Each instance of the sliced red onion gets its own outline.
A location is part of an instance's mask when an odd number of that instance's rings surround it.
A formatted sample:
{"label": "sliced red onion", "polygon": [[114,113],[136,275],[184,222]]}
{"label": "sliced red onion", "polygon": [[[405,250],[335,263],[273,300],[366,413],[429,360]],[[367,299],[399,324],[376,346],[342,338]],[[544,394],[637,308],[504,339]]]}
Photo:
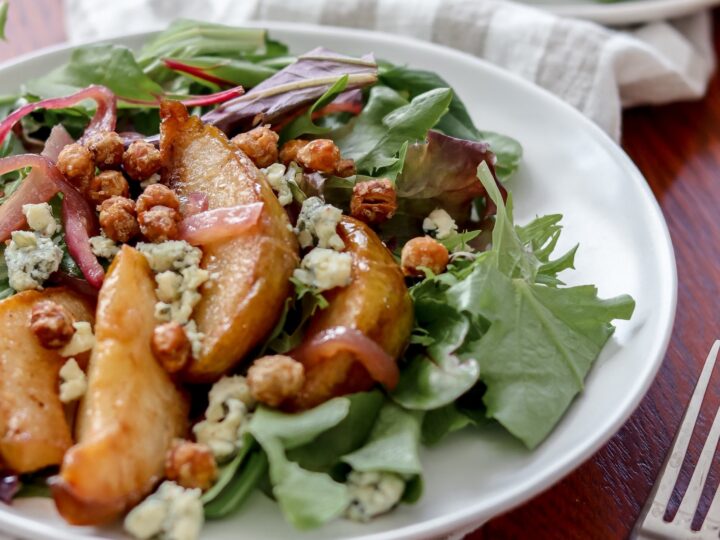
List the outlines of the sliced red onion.
{"label": "sliced red onion", "polygon": [[365,368],[372,378],[391,390],[397,385],[399,378],[399,370],[395,360],[374,341],[358,330],[346,327],[333,327],[320,332],[289,353],[291,357],[301,362],[319,358],[331,358],[340,352],[350,352]]}
{"label": "sliced red onion", "polygon": [[9,239],[12,232],[26,226],[26,219],[22,212],[23,205],[47,202],[58,192],[63,192],[62,218],[68,250],[90,284],[99,288],[104,278],[104,271],[91,250],[89,238],[97,229],[95,214],[88,202],[73,186],[68,183],[50,159],[44,156],[35,154],[24,154],[0,159],[0,175],[22,168],[29,167],[34,168],[17,190],[0,208],[0,242]]}
{"label": "sliced red onion", "polygon": [[258,222],[263,210],[263,203],[252,203],[252,204],[221,208],[201,212],[183,219],[179,226],[179,238],[193,245],[205,245],[235,237],[253,226]]}
{"label": "sliced red onion", "polygon": [[47,140],[45,141],[44,148],[41,153],[44,156],[55,162],[56,162],[62,149],[66,146],[75,142],[72,137],[63,126],[59,124],[53,127]]}
{"label": "sliced red onion", "polygon": [[45,99],[40,101],[26,104],[10,114],[0,124],[0,144],[4,141],[14,125],[25,116],[39,109],[65,109],[76,105],[82,101],[89,99],[96,101],[97,105],[96,111],[85,131],[86,136],[97,131],[114,131],[116,122],[116,108],[117,98],[107,87],[96,85],[92,85],[67,97]]}
{"label": "sliced red onion", "polygon": [[0,474],[0,502],[7,504],[11,504],[14,497],[19,491],[21,487],[21,483],[19,478],[17,475],[11,474],[4,475]]}
{"label": "sliced red onion", "polygon": [[209,206],[209,200],[207,194],[200,192],[190,192],[187,197],[181,199],[182,205],[182,212],[185,217],[192,216],[208,210]]}

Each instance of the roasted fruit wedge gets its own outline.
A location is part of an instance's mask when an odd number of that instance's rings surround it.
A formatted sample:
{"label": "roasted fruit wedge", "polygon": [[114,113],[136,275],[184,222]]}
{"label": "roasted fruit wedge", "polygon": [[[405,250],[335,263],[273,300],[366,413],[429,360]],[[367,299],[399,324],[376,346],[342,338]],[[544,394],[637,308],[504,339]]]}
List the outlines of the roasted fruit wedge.
{"label": "roasted fruit wedge", "polygon": [[185,435],[188,409],[186,400],[154,358],[150,348],[151,336],[154,328],[155,282],[144,256],[134,249],[125,245],[113,262],[99,294],[95,328],[96,344],[91,355],[88,372],[88,390],[80,405],[76,427],[78,443],[66,453],[58,476],[51,479],[52,493],[59,512],[69,523],[85,525],[110,521],[138,502],[152,490],[163,474],[165,455],[174,437]]}
{"label": "roasted fruit wedge", "polygon": [[286,215],[263,176],[246,156],[232,145],[224,134],[214,127],[203,125],[198,117],[189,117],[182,103],[166,102],[162,106],[161,146],[164,162],[163,181],[176,190],[182,198],[196,192],[207,194],[210,209],[260,202],[264,204],[259,224],[252,230],[239,237],[204,246],[203,265],[213,277],[203,289],[202,299],[195,309],[193,316],[200,332],[205,334],[202,352],[190,365],[184,374],[186,379],[194,382],[215,380],[232,368],[271,331],[282,311],[284,302],[290,292],[289,278],[297,264],[298,246]]}
{"label": "roasted fruit wedge", "polygon": [[0,302],[0,463],[17,473],[27,473],[52,465],[60,464],[66,451],[72,444],[71,432],[59,396],[59,371],[65,360],[55,351],[43,348],[30,329],[30,319],[33,306],[38,301],[49,300],[60,304],[70,311],[76,320],[93,322],[93,308],[90,301],[65,288],[51,288],[40,292],[30,291],[22,292]]}
{"label": "roasted fruit wedge", "polygon": [[[392,255],[379,238],[366,224],[349,217],[344,217],[336,229],[346,246],[346,250],[353,258],[351,283],[347,287],[330,290],[325,296],[329,303],[328,307],[316,313],[311,320],[304,340],[308,340],[325,330],[336,327],[346,327],[358,330],[382,347],[392,358],[397,359],[406,347],[413,326],[413,307],[401,270]],[[342,353],[329,358],[304,358],[306,381],[301,391],[293,401],[292,408],[303,409],[314,406],[336,396],[370,389],[375,383],[363,365],[350,353]]]}

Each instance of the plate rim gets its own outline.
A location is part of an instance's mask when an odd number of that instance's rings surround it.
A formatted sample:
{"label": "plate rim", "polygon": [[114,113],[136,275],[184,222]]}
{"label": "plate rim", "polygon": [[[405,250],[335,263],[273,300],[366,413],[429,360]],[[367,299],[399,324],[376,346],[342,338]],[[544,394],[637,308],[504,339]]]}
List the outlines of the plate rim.
{"label": "plate rim", "polygon": [[545,5],[533,3],[525,3],[530,6],[545,10],[560,16],[583,19],[603,24],[618,26],[625,26],[652,22],[689,15],[720,4],[720,0],[649,0],[645,1],[622,2],[607,4],[599,3],[595,5],[582,4],[572,5]]}
{"label": "plate rim", "polygon": [[[354,537],[354,540],[391,540],[431,538],[481,526],[489,520],[522,504],[557,483],[587,460],[618,432],[646,395],[662,364],[670,341],[677,308],[678,282],[675,254],[668,226],[658,202],[645,178],[627,154],[599,127],[576,109],[548,91],[523,78],[473,55],[442,45],[379,31],[315,24],[257,20],[240,22],[242,26],[266,28],[270,31],[280,31],[313,34],[321,38],[328,35],[341,36],[351,34],[355,37],[367,40],[380,49],[387,41],[433,53],[449,54],[475,64],[478,69],[511,84],[520,86],[559,107],[574,117],[593,139],[613,157],[629,181],[633,183],[647,205],[647,214],[655,223],[649,230],[662,233],[657,245],[663,248],[657,259],[662,261],[659,281],[667,295],[663,300],[659,328],[663,333],[653,342],[654,346],[646,356],[652,362],[636,394],[626,400],[624,405],[604,428],[566,453],[564,458],[538,476],[533,484],[510,490],[491,504],[474,504],[420,523]],[[121,34],[104,39],[94,39],[73,43],[62,43],[27,53],[0,64],[0,75],[6,70],[50,54],[67,51],[95,43],[121,43],[154,35],[157,30]],[[65,532],[31,518],[7,512],[0,505],[0,525],[8,526],[14,534],[34,534],[57,540],[69,539]],[[89,540],[103,540],[103,536],[82,536]]]}

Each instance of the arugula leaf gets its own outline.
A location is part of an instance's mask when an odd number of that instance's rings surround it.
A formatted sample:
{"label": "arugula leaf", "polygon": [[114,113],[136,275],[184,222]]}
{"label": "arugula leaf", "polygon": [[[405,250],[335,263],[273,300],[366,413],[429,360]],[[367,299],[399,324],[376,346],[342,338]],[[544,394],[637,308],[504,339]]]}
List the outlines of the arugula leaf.
{"label": "arugula leaf", "polygon": [[377,86],[372,88],[367,106],[351,126],[351,134],[337,138],[336,142],[344,155],[355,160],[358,171],[372,175],[379,170],[396,165],[399,160],[398,153],[405,144],[425,139],[427,133],[446,112],[452,99],[452,90],[445,88],[431,90],[413,98],[410,103],[400,105],[405,101],[397,93],[385,87]]}
{"label": "arugula leaf", "polygon": [[261,407],[255,412],[249,426],[249,430],[263,448],[268,458],[272,492],[288,522],[301,529],[306,529],[318,526],[340,515],[350,502],[346,486],[335,481],[325,473],[308,471],[288,459],[286,451],[305,445],[322,433],[334,427],[348,415],[350,408],[350,401],[346,398],[335,398],[313,409],[295,414],[287,414]]}
{"label": "arugula leaf", "polygon": [[157,97],[164,94],[163,88],[144,73],[136,61],[131,50],[124,46],[112,44],[96,44],[82,47],[74,50],[68,63],[39,78],[28,81],[25,86],[28,93],[43,98],[67,95],[92,84],[104,85],[113,91],[119,98],[149,101],[155,101]]}
{"label": "arugula leaf", "polygon": [[0,3],[0,39],[6,42],[6,36],[5,29],[7,21],[9,8],[9,2],[5,0]]}
{"label": "arugula leaf", "polygon": [[329,303],[318,289],[304,284],[291,276],[290,280],[294,287],[295,293],[294,298],[288,299],[282,314],[275,328],[268,339],[266,347],[277,353],[282,354],[298,346],[302,340],[306,323],[315,313],[319,309],[325,309]]}
{"label": "arugula leaf", "polygon": [[405,410],[388,400],[381,410],[366,444],[357,450],[344,456],[342,460],[352,466],[354,470],[364,472],[377,471],[392,472],[404,475],[414,475],[423,473],[419,457],[419,446],[422,417],[421,413]]}
{"label": "arugula leaf", "polygon": [[283,129],[282,136],[283,141],[294,139],[306,134],[312,134],[317,135],[329,132],[330,128],[315,124],[312,118],[313,113],[331,103],[338,95],[344,91],[348,84],[348,76],[345,75],[339,79],[303,114],[291,122],[288,126]]}

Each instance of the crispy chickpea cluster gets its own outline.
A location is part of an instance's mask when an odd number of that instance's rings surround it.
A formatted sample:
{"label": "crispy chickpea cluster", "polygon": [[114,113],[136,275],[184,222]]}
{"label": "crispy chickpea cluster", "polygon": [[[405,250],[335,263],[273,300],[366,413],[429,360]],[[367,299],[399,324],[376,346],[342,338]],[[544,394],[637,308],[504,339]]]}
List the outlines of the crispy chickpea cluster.
{"label": "crispy chickpea cluster", "polygon": [[95,165],[102,170],[117,169],[122,165],[123,154],[125,150],[123,141],[119,134],[113,131],[97,132],[89,136],[85,143],[86,148],[90,151],[93,157]]}
{"label": "crispy chickpea cluster", "polygon": [[449,253],[446,247],[430,236],[412,238],[403,246],[401,254],[401,265],[403,272],[406,276],[420,277],[424,275],[422,268],[427,268],[436,274],[444,272],[447,267],[449,259]]}
{"label": "crispy chickpea cluster", "polygon": [[364,182],[359,182],[354,185],[353,192],[350,204],[351,215],[355,218],[368,224],[375,225],[382,223],[393,217],[397,209],[397,198],[396,191],[391,181],[387,179],[380,179]]}
{"label": "crispy chickpea cluster", "polygon": [[290,162],[297,161],[297,155],[300,149],[307,145],[309,141],[304,140],[300,139],[294,139],[286,142],[281,148],[279,154],[279,159],[283,164],[288,165]]}
{"label": "crispy chickpea cluster", "polygon": [[65,176],[67,180],[82,192],[86,191],[95,173],[95,164],[92,153],[85,147],[77,143],[73,143],[64,147],[58,155],[57,166],[61,173]]}
{"label": "crispy chickpea cluster", "polygon": [[122,156],[122,165],[127,175],[133,180],[142,181],[146,180],[159,171],[161,167],[162,163],[160,151],[151,143],[143,140],[137,140],[132,142]]}
{"label": "crispy chickpea cluster", "polygon": [[267,167],[278,160],[278,145],[279,135],[270,129],[268,124],[263,126],[259,126],[247,132],[239,134],[232,139],[232,143],[248,156],[256,166],[262,168]]}
{"label": "crispy chickpea cluster", "polygon": [[127,243],[141,231],[136,217],[135,203],[131,199],[120,196],[112,196],[101,203],[99,207],[99,220],[101,228],[107,237],[119,243]]}
{"label": "crispy chickpea cluster", "polygon": [[304,366],[295,360],[285,355],[274,355],[260,358],[256,360],[249,369],[247,375],[247,380],[252,396],[259,402],[274,407],[278,406],[287,399],[300,391],[305,381]]}
{"label": "crispy chickpea cluster", "polygon": [[136,208],[140,230],[146,239],[152,242],[161,242],[176,238],[178,234],[178,226],[182,217],[180,213],[180,203],[176,194],[169,188],[161,184],[154,184],[147,187],[143,193],[138,197]]}
{"label": "crispy chickpea cluster", "polygon": [[218,474],[218,470],[215,458],[211,449],[206,445],[176,438],[167,454],[165,462],[165,474],[167,479],[174,481],[184,488],[191,489],[198,488],[204,491],[210,488],[214,483]]}
{"label": "crispy chickpea cluster", "polygon": [[154,330],[151,340],[151,348],[154,355],[163,368],[169,373],[176,373],[185,367],[191,356],[191,344],[184,330],[180,324],[176,322],[169,322],[157,326]]}
{"label": "crispy chickpea cluster", "polygon": [[67,309],[56,302],[47,300],[34,303],[31,313],[30,328],[40,342],[43,347],[49,349],[57,349],[66,345],[72,338],[75,332],[73,325],[74,319]]}
{"label": "crispy chickpea cluster", "polygon": [[326,139],[317,139],[307,143],[298,150],[297,155],[297,163],[306,170],[315,171],[323,173],[334,173],[341,158],[340,151],[336,144],[332,140]]}
{"label": "crispy chickpea cluster", "polygon": [[129,186],[127,181],[120,171],[112,170],[105,170],[92,178],[87,189],[86,194],[91,201],[97,205],[114,196],[127,198],[129,194]]}

